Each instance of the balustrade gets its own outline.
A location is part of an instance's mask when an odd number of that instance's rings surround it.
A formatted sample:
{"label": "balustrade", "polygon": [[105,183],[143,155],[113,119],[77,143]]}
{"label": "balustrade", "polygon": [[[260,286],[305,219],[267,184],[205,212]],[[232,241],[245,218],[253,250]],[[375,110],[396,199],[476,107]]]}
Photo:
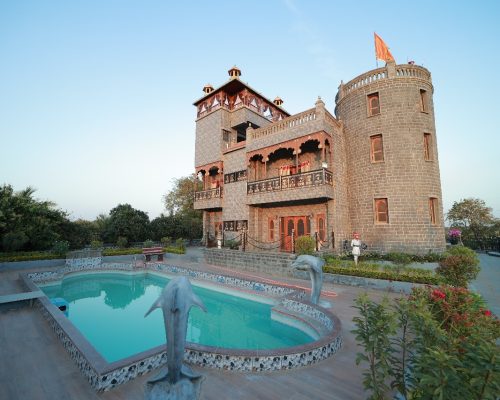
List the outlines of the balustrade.
{"label": "balustrade", "polygon": [[212,199],[213,198],[222,198],[223,196],[223,187],[217,187],[217,188],[201,191],[195,192],[195,201]]}
{"label": "balustrade", "polygon": [[329,185],[333,186],[333,176],[332,172],[325,169],[321,169],[313,171],[285,176],[276,177],[247,183],[247,194],[257,194],[267,192],[284,190],[304,187],[308,187],[322,185]]}
{"label": "balustrade", "polygon": [[296,126],[302,125],[311,121],[316,120],[316,115],[315,108],[314,108],[296,115],[286,118],[262,128],[257,129],[253,130],[250,134],[251,139],[256,139],[283,131]]}

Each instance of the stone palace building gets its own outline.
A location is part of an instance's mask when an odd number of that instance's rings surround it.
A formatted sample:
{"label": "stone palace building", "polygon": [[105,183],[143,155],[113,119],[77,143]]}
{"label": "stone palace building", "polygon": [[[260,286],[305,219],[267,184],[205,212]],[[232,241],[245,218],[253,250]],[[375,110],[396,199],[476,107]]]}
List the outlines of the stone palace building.
{"label": "stone palace building", "polygon": [[194,103],[197,109],[195,157],[196,172],[204,187],[195,193],[195,209],[203,210],[204,240],[220,237],[224,231],[224,239],[246,237],[246,247],[251,250],[293,251],[294,240],[301,235],[312,235],[322,249],[341,251],[356,231],[371,251],[399,251],[415,253],[439,252],[445,250],[445,234],[433,102],[433,88],[430,71],[414,64],[397,65],[391,61],[384,67],[369,71],[340,86],[335,99],[335,115],[330,113],[319,98],[311,109],[292,115],[283,109],[281,98],[270,100],[240,80],[241,72],[236,66],[229,70],[230,80],[216,89],[207,84],[203,89],[205,95]]}

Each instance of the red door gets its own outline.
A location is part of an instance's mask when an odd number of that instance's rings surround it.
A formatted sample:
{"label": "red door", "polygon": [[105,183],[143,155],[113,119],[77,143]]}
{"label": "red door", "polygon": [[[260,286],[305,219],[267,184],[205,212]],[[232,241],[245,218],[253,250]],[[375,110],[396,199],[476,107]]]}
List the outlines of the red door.
{"label": "red door", "polygon": [[280,226],[281,250],[289,252],[293,252],[292,243],[292,232],[295,239],[301,236],[310,234],[310,222],[309,217],[303,216],[295,217],[282,217]]}

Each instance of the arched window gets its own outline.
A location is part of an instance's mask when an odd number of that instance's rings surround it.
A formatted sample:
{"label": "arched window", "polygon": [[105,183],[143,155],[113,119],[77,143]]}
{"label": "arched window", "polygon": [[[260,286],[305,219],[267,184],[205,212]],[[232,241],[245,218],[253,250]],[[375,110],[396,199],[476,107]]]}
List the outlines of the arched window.
{"label": "arched window", "polygon": [[305,232],[305,228],[303,219],[299,219],[297,223],[297,237],[303,236]]}
{"label": "arched window", "polygon": [[379,96],[378,92],[368,95],[367,100],[368,98],[368,115],[371,116],[375,115],[380,114],[380,109]]}
{"label": "arched window", "polygon": [[388,210],[388,205],[387,198],[378,198],[380,199],[375,199],[375,221],[376,223],[385,224],[389,223]]}
{"label": "arched window", "polygon": [[317,217],[317,228],[318,232],[319,240],[324,241],[325,241],[326,237],[326,226],[325,215],[323,214],[318,214]]}

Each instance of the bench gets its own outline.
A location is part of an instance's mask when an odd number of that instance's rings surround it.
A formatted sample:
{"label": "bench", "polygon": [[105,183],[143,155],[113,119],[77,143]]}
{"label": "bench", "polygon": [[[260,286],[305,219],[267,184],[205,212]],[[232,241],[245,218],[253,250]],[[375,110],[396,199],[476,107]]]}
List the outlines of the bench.
{"label": "bench", "polygon": [[142,253],[145,257],[146,262],[151,261],[151,257],[152,255],[156,255],[157,257],[157,261],[163,261],[163,257],[164,251],[162,247],[153,247],[149,248],[144,248],[142,249]]}
{"label": "bench", "polygon": [[42,297],[46,295],[42,292],[43,291],[38,290],[37,291],[18,293],[7,295],[0,296],[0,304],[5,304],[17,302],[22,301],[30,300],[30,305],[32,305],[33,300]]}

